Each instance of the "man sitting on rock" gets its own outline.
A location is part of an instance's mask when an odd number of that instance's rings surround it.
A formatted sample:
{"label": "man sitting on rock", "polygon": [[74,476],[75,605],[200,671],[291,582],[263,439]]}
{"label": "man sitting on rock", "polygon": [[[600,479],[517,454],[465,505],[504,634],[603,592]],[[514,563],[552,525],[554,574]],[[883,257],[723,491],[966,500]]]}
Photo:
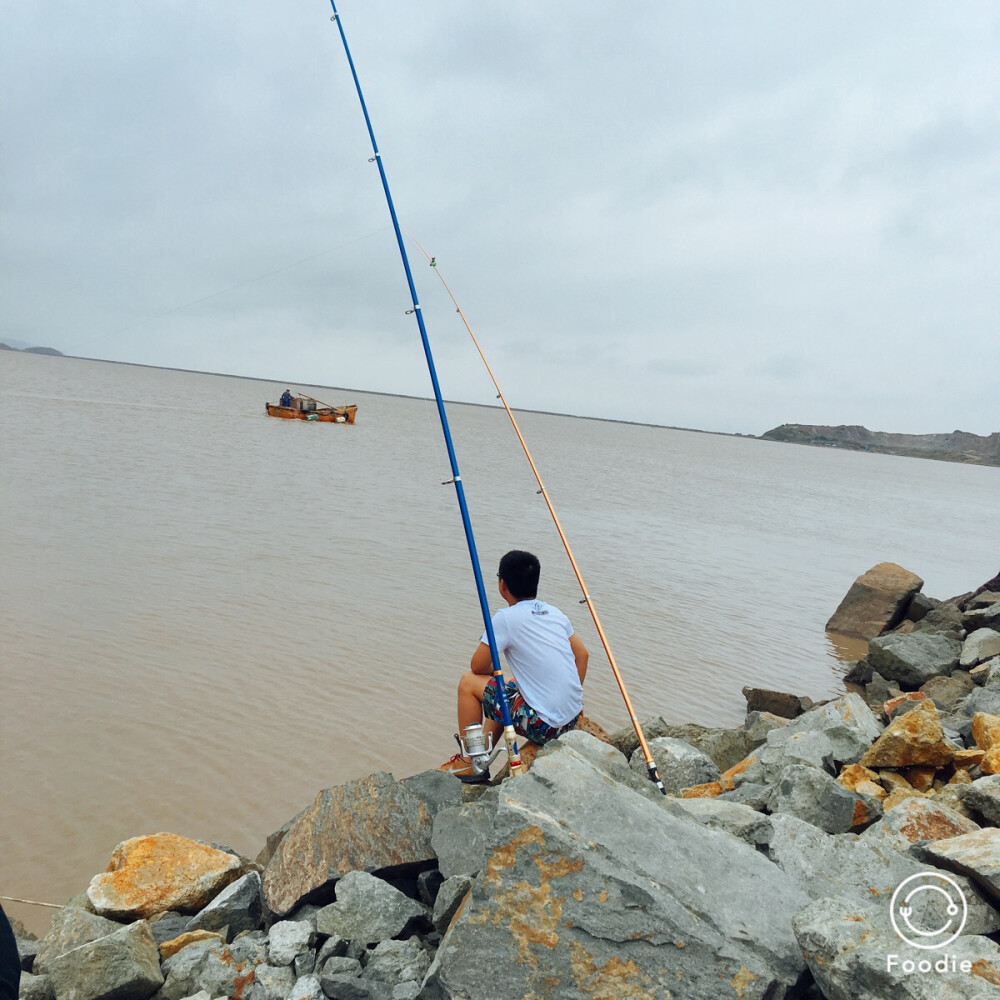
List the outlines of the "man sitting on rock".
{"label": "man sitting on rock", "polygon": [[[516,733],[537,744],[549,742],[574,727],[582,711],[582,687],[590,654],[564,614],[555,607],[537,599],[540,561],[530,552],[514,550],[504,555],[499,564],[498,589],[508,606],[493,614],[492,624],[498,652],[504,653],[510,674],[504,689]],[[485,631],[458,688],[458,724],[463,736],[468,725],[484,722],[484,736],[500,740],[503,728],[490,649]],[[442,765],[442,769],[460,773],[470,773],[470,761],[459,753]]]}

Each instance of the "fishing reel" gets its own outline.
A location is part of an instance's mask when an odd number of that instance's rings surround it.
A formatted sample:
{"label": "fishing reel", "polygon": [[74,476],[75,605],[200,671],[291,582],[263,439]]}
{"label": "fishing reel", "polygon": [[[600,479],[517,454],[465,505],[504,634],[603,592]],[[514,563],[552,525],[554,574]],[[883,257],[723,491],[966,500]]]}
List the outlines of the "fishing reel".
{"label": "fishing reel", "polygon": [[501,740],[494,747],[491,734],[487,743],[482,724],[474,723],[466,727],[463,740],[456,732],[455,737],[462,755],[470,760],[473,773],[456,775],[463,783],[476,784],[487,783],[490,779],[490,768],[505,746]]}

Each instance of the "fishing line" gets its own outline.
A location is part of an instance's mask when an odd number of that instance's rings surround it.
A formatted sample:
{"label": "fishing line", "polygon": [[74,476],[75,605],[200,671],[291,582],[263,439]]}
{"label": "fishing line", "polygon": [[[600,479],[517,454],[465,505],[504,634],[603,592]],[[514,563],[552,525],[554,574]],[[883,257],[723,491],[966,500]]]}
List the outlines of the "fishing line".
{"label": "fishing line", "polygon": [[411,232],[403,227],[407,234],[420,250],[436,274],[456,309],[490,377],[530,465],[539,488],[538,493],[543,497],[567,555],[583,595],[582,603],[587,605],[622,696],[645,758],[650,778],[665,796],[666,791],[658,774],[658,770],[633,707],[595,606],[558,517],[524,437],[491,367],[465,315],[447,283],[435,258],[430,255]]}
{"label": "fishing line", "polygon": [[373,152],[372,160],[378,169],[412,301],[412,309],[406,311],[415,315],[433,389],[453,477],[442,485],[454,484],[456,492],[484,622],[493,668],[497,699],[501,713],[509,766],[511,775],[519,775],[522,769],[514,728],[507,700],[503,672],[501,667],[487,598],[463,486],[430,344],[381,155],[341,19],[334,0],[330,0],[333,13],[332,19],[337,25],[365,121]]}

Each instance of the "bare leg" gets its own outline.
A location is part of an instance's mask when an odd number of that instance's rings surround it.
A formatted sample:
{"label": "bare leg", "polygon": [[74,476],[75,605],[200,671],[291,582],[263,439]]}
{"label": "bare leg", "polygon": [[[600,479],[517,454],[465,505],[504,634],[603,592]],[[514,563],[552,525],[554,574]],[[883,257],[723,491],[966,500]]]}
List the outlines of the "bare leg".
{"label": "bare leg", "polygon": [[491,719],[483,720],[482,704],[483,694],[486,686],[492,678],[488,675],[475,674],[470,670],[465,673],[460,680],[458,688],[458,717],[459,735],[464,737],[465,729],[470,724],[483,723],[484,736],[488,739],[491,734],[495,743],[502,732],[502,725]]}

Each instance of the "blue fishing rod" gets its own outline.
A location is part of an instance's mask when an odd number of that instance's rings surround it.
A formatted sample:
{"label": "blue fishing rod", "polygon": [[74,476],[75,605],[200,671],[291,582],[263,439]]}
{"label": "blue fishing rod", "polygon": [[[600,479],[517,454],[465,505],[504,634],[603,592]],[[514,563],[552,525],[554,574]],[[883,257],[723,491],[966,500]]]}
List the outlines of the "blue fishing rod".
{"label": "blue fishing rod", "polygon": [[449,482],[454,484],[467,542],[491,657],[510,771],[512,775],[519,775],[522,769],[501,666],[467,503],[434,361],[400,226],[398,222],[386,174],[361,86],[335,0],[330,0],[334,21],[337,25],[360,103],[373,151],[372,161],[377,165],[413,304],[412,313],[416,318],[436,402],[453,478]]}

